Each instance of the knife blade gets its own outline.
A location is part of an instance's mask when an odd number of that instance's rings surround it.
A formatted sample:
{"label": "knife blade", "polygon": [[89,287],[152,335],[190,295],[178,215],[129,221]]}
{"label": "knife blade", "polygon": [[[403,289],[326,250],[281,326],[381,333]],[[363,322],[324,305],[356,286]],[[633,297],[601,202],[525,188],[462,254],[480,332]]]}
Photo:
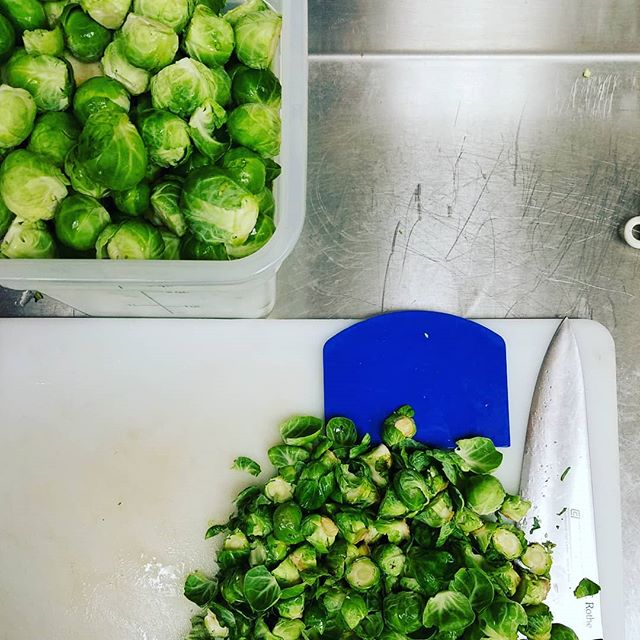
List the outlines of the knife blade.
{"label": "knife blade", "polygon": [[578,599],[572,593],[583,577],[598,582],[598,569],[585,390],[583,374],[578,345],[569,320],[564,319],[551,342],[540,369],[530,411],[521,476],[520,494],[534,505],[522,524],[533,542],[551,541],[555,543],[551,573],[552,588],[546,601],[554,614],[555,620],[572,628],[581,640],[601,640],[603,636],[600,595]]}

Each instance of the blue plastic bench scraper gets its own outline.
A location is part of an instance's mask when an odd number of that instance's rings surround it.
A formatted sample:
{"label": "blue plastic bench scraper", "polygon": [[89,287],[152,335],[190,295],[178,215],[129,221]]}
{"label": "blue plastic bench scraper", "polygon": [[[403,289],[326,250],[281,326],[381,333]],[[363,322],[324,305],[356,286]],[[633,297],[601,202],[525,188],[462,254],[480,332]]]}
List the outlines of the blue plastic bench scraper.
{"label": "blue plastic bench scraper", "polygon": [[356,423],[360,436],[369,431],[374,441],[379,441],[380,428],[385,418],[401,405],[411,405],[416,411],[417,439],[431,446],[443,448],[453,448],[457,439],[481,435],[491,438],[498,447],[510,446],[506,351],[505,342],[499,335],[477,323],[447,314],[423,311],[404,311],[377,316],[351,326],[329,340],[324,346],[324,387],[325,419],[340,416],[348,417]]}

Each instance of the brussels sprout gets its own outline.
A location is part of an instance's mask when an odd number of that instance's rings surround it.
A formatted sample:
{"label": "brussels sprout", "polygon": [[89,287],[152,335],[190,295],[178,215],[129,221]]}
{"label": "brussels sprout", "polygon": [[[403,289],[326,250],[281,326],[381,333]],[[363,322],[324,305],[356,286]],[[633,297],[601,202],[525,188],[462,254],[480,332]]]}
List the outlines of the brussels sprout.
{"label": "brussels sprout", "polygon": [[184,30],[189,20],[193,3],[192,0],[135,0],[134,5],[134,13],[161,22],[172,28],[175,32],[180,33]]}
{"label": "brussels sprout", "polygon": [[354,473],[348,465],[340,465],[335,471],[336,480],[340,494],[341,501],[347,504],[355,505],[366,507],[375,504],[378,500],[377,490],[375,485],[362,468],[357,467],[355,462],[351,464],[356,473]]}
{"label": "brussels sprout", "polygon": [[95,182],[89,175],[84,164],[79,161],[77,153],[78,148],[76,145],[69,153],[66,158],[64,164],[64,170],[70,181],[73,190],[79,193],[93,197],[99,200],[103,198],[109,194],[109,189]]}
{"label": "brussels sprout", "polygon": [[281,84],[277,77],[269,69],[253,69],[242,67],[234,74],[232,85],[232,93],[233,101],[238,105],[250,103],[257,103],[265,105],[277,110],[281,105]]}
{"label": "brussels sprout", "polygon": [[156,219],[179,237],[183,237],[187,231],[186,221],[180,207],[180,199],[182,191],[181,183],[177,180],[173,178],[166,178],[155,185],[152,191],[150,202]]}
{"label": "brussels sprout", "polygon": [[81,61],[75,57],[67,49],[63,54],[63,58],[67,62],[71,69],[76,88],[80,87],[89,80],[96,77],[103,77],[104,75],[102,64],[99,62],[89,63]]}
{"label": "brussels sprout", "polygon": [[273,570],[273,574],[281,586],[288,587],[300,583],[300,574],[297,568],[291,559],[287,557]]}
{"label": "brussels sprout", "polygon": [[423,623],[426,628],[431,628],[435,627],[442,632],[460,632],[472,624],[475,619],[475,615],[468,598],[461,593],[454,591],[444,591],[434,595],[427,603],[423,615]]}
{"label": "brussels sprout", "polygon": [[141,216],[150,210],[150,206],[151,187],[147,182],[143,181],[129,189],[122,191],[114,191],[112,195],[116,208],[123,214],[131,216]]}
{"label": "brussels sprout", "polygon": [[50,112],[42,115],[38,118],[30,138],[27,149],[35,153],[44,156],[58,167],[62,167],[66,157],[77,142],[81,131],[80,126],[73,116],[66,112]]}
{"label": "brussels sprout", "polygon": [[257,11],[268,11],[269,9],[268,5],[262,0],[245,0],[245,1],[227,12],[223,17],[233,26],[244,16]]}
{"label": "brussels sprout", "polygon": [[103,110],[129,113],[131,105],[130,97],[124,86],[117,81],[109,77],[95,77],[87,81],[76,91],[73,104],[74,113],[80,122],[85,123],[92,114]]}
{"label": "brussels sprout", "polygon": [[0,60],[1,60],[14,49],[16,41],[14,28],[6,17],[0,13]]}
{"label": "brussels sprout", "polygon": [[287,557],[288,545],[284,542],[278,539],[274,535],[269,535],[266,540],[267,557],[269,563],[275,563],[283,561]]}
{"label": "brussels sprout", "polygon": [[10,20],[21,30],[45,29],[47,25],[46,17],[42,3],[37,0],[0,0],[0,10],[7,15]]}
{"label": "brussels sprout", "polygon": [[508,597],[513,597],[521,581],[520,576],[511,563],[509,562],[490,570],[488,574],[494,585],[496,591]]}
{"label": "brussels sprout", "polygon": [[281,590],[274,576],[263,566],[259,566],[251,569],[245,574],[244,583],[244,593],[246,600],[254,611],[266,611],[276,603],[280,597]]}
{"label": "brussels sprout", "polygon": [[506,494],[499,480],[493,476],[489,475],[479,475],[470,478],[467,484],[465,497],[469,507],[479,515],[491,515],[500,509]]}
{"label": "brussels sprout", "polygon": [[483,526],[483,522],[477,514],[467,507],[464,507],[456,513],[455,520],[456,525],[463,533],[468,534],[473,532],[479,529]]}
{"label": "brussels sprout", "polygon": [[353,593],[349,593],[345,598],[340,609],[340,617],[342,622],[351,630],[355,629],[366,617],[368,613],[368,608],[366,602],[360,595]]}
{"label": "brussels sprout", "polygon": [[190,117],[196,109],[208,100],[215,99],[215,79],[210,69],[201,63],[189,58],[184,58],[166,67],[151,79],[151,93],[154,108],[167,110],[181,117],[186,118]]}
{"label": "brussels sprout", "polygon": [[467,597],[474,611],[478,612],[484,610],[493,602],[494,596],[494,589],[493,584],[487,574],[476,568],[462,568],[456,572],[454,578],[449,585],[450,590],[461,593]]}
{"label": "brussels sprout", "polygon": [[214,244],[221,242],[236,246],[243,244],[252,232],[258,217],[258,206],[255,198],[218,169],[211,167],[206,167],[191,173],[185,181],[182,200],[185,216],[192,232],[202,241]]}
{"label": "brussels sprout", "polygon": [[223,622],[219,620],[217,614],[213,611],[207,609],[203,622],[204,631],[207,635],[207,638],[226,638],[229,636],[230,630]]}
{"label": "brussels sprout", "polygon": [[410,511],[416,511],[425,507],[432,495],[424,479],[418,472],[411,470],[403,470],[394,477],[394,488],[397,495]]}
{"label": "brussels sprout", "polygon": [[290,544],[295,544],[303,541],[304,537],[301,530],[302,518],[302,512],[299,506],[293,502],[288,502],[278,506],[274,512],[273,516],[274,526],[274,535],[277,539]]}
{"label": "brussels sprout", "polygon": [[36,105],[30,94],[26,90],[5,85],[0,85],[0,112],[3,116],[0,120],[0,150],[7,149],[20,145],[32,132],[36,115]]}
{"label": "brussels sprout", "polygon": [[596,583],[588,578],[583,578],[575,589],[574,594],[576,598],[582,598],[598,594],[601,590],[601,587]]}
{"label": "brussels sprout", "polygon": [[253,194],[258,194],[265,189],[266,175],[266,170],[264,162],[261,157],[248,149],[240,147],[231,149],[223,156],[223,166],[231,177],[239,184],[244,187]]}
{"label": "brussels sprout", "polygon": [[172,28],[158,21],[131,13],[128,16],[120,32],[122,51],[132,65],[153,72],[158,71],[172,63],[178,50],[179,43],[178,36]]}
{"label": "brussels sprout", "polygon": [[420,520],[424,522],[428,525],[434,528],[441,528],[453,519],[455,514],[450,496],[444,491],[431,501],[420,516]]}
{"label": "brussels sprout", "polygon": [[164,249],[164,244],[161,233],[151,225],[136,219],[123,221],[120,225],[110,225],[104,229],[96,241],[97,259],[128,260],[162,260]]}
{"label": "brussels sprout", "polygon": [[[225,576],[220,586],[220,593],[228,604],[233,605],[245,602],[244,591],[244,574],[241,570],[233,569]],[[206,604],[200,606],[205,606]]]}
{"label": "brussels sprout", "polygon": [[335,486],[335,476],[330,471],[323,461],[316,461],[305,466],[302,471],[296,487],[295,494],[296,499],[302,507],[308,510],[320,508],[326,501],[334,490]]}
{"label": "brussels sprout", "polygon": [[[343,446],[350,446],[355,444],[357,440],[357,434],[356,427],[353,421],[345,418],[336,417],[329,420],[326,426],[326,431],[327,435],[336,445]],[[225,161],[232,164],[236,158],[230,154],[234,151],[238,152],[240,150],[234,150],[225,156]],[[244,157],[240,154],[240,158]]]}
{"label": "brussels sprout", "polygon": [[44,5],[44,9],[47,25],[52,28],[59,24],[62,15],[67,6],[72,3],[72,0],[47,0]]}
{"label": "brussels sprout", "polygon": [[60,21],[65,36],[68,49],[75,57],[84,62],[95,62],[100,60],[112,38],[111,32],[91,18],[78,5],[69,5],[62,14]]}
{"label": "brussels sprout", "polygon": [[174,167],[186,161],[190,155],[192,149],[188,126],[182,119],[170,112],[154,109],[143,114],[139,120],[140,133],[148,151],[150,160],[161,167]]}
{"label": "brussels sprout", "polygon": [[235,41],[233,29],[229,23],[210,9],[203,5],[197,5],[186,32],[184,42],[184,48],[189,56],[211,67],[226,64],[233,52]]}
{"label": "brussels sprout", "polygon": [[413,438],[417,430],[415,422],[413,418],[415,413],[411,407],[403,406],[396,411],[384,421],[382,429],[382,439],[384,443],[390,447],[396,446],[407,439]]}
{"label": "brussels sprout", "polygon": [[29,55],[23,50],[17,50],[9,60],[5,68],[5,74],[8,85],[24,89],[32,95],[39,110],[44,111],[62,111],[67,109],[70,103],[73,87],[68,68],[64,61],[49,55]]}
{"label": "brussels sprout", "polygon": [[341,588],[337,588],[330,589],[323,595],[322,602],[327,612],[331,615],[339,612],[347,595],[345,591]]}
{"label": "brussels sprout", "polygon": [[122,41],[121,37],[116,37],[106,48],[102,60],[102,64],[105,75],[117,81],[125,87],[132,95],[137,96],[147,91],[150,80],[150,73],[144,69],[139,68],[130,63],[124,52]]}
{"label": "brussels sprout", "polygon": [[50,259],[56,257],[55,241],[47,229],[46,224],[40,220],[26,220],[15,218],[6,233],[0,247],[0,254],[10,259]]}
{"label": "brussels sprout", "polygon": [[17,216],[28,221],[43,220],[49,220],[53,218],[60,204],[68,194],[67,186],[68,182],[64,174],[42,157],[23,149],[14,151],[8,155],[0,167],[0,196],[8,208]]}
{"label": "brussels sprout", "polygon": [[97,200],[89,196],[74,194],[63,201],[61,206],[55,216],[55,226],[57,238],[66,246],[80,251],[88,251],[93,249],[100,233],[110,224],[111,220],[108,212]]}
{"label": "brussels sprout", "polygon": [[552,562],[551,554],[547,551],[543,545],[537,543],[533,543],[528,545],[528,546],[524,553],[522,554],[521,561],[531,572],[537,575],[548,575],[551,568]]}
{"label": "brussels sprout", "polygon": [[304,627],[304,623],[300,620],[294,620],[280,619],[272,629],[272,634],[276,640],[297,640],[301,637]]}
{"label": "brussels sprout", "polygon": [[381,546],[377,547],[374,553],[374,559],[384,574],[388,576],[399,577],[403,572],[405,564],[406,558],[402,550],[397,545],[391,544],[384,544]]}
{"label": "brussels sprout", "polygon": [[550,640],[579,640],[577,634],[573,630],[566,626],[555,622],[552,626]]}
{"label": "brussels sprout", "polygon": [[223,261],[229,259],[224,244],[211,244],[201,241],[192,234],[187,233],[182,239],[181,248],[181,255],[183,260],[204,260]]}
{"label": "brussels sprout", "polygon": [[386,536],[389,542],[396,544],[399,544],[409,539],[410,535],[410,530],[409,526],[405,520],[398,520],[394,521],[375,521],[375,529],[382,535]]}
{"label": "brussels sprout", "polygon": [[215,162],[225,154],[229,147],[229,142],[224,135],[214,135],[215,130],[223,125],[226,120],[226,112],[215,101],[207,100],[202,106],[195,110],[189,122],[189,132],[194,144],[200,153],[207,157],[210,161]]}
{"label": "brussels sprout", "polygon": [[282,26],[282,18],[276,13],[269,10],[251,13],[244,16],[238,20],[234,27],[236,43],[236,54],[239,60],[248,67],[258,69],[266,69],[270,67],[278,47]]}
{"label": "brussels sprout", "polygon": [[320,553],[328,553],[338,534],[339,530],[335,523],[328,517],[317,514],[312,514],[306,518],[302,523],[302,534],[307,541]]}
{"label": "brussels sprout", "polygon": [[526,540],[524,535],[520,530],[515,527],[504,525],[500,525],[495,530],[491,538],[491,543],[494,550],[500,555],[508,560],[514,560],[520,557],[524,552],[526,545]]}
{"label": "brussels sprout", "polygon": [[300,572],[308,571],[317,568],[317,558],[315,549],[312,545],[305,543],[295,549],[289,556],[289,557],[293,563]]}
{"label": "brussels sprout", "polygon": [[510,519],[517,522],[524,518],[527,514],[531,507],[531,502],[525,500],[519,496],[507,495],[500,509],[500,513],[506,518]]}
{"label": "brussels sprout", "polygon": [[229,104],[231,100],[231,79],[223,66],[216,66],[208,68],[209,72],[209,80],[211,91],[211,98],[223,107]]}
{"label": "brussels sprout", "polygon": [[415,593],[408,591],[402,591],[387,595],[384,599],[384,619],[387,625],[395,631],[407,635],[416,631],[422,626],[422,612],[424,604],[421,598]]}
{"label": "brussels sprout", "polygon": [[525,607],[525,611],[527,616],[527,623],[520,630],[528,640],[550,640],[553,618],[548,606],[540,604],[529,607]]}
{"label": "brussels sprout", "polygon": [[218,591],[218,585],[216,580],[210,579],[201,572],[197,571],[188,576],[185,582],[184,593],[185,597],[199,606],[205,606],[213,601]]}
{"label": "brussels sprout", "polygon": [[236,247],[229,245],[227,247],[227,253],[230,258],[234,259],[238,259],[246,257],[255,253],[265,245],[271,238],[275,231],[275,226],[272,220],[268,216],[259,215],[254,229],[243,245]]}
{"label": "brussels sprout", "polygon": [[380,504],[378,513],[378,517],[383,518],[395,518],[404,516],[408,511],[407,506],[398,498],[396,493],[391,486],[386,491],[385,495]]}
{"label": "brussels sprout", "polygon": [[84,165],[89,176],[104,186],[114,190],[129,190],[143,180],[147,165],[147,152],[143,142],[136,128],[130,121],[127,114],[104,110],[94,114],[88,119],[80,137],[77,152],[79,161]]}
{"label": "brussels sprout", "polygon": [[518,628],[527,624],[527,619],[526,612],[522,606],[515,602],[503,599],[494,601],[489,607],[479,614],[478,619],[480,631],[485,635],[479,637],[500,638],[517,638]]}
{"label": "brussels sprout", "polygon": [[290,445],[277,445],[269,449],[268,454],[269,459],[274,466],[279,469],[307,461],[310,457],[310,453],[302,447]]}
{"label": "brussels sprout", "polygon": [[287,420],[280,425],[280,432],[282,438],[286,445],[303,446],[308,447],[314,443],[322,433],[323,429],[323,422],[317,418],[310,416],[297,416]]}
{"label": "brussels sprout", "polygon": [[273,526],[268,512],[264,510],[258,511],[252,513],[247,516],[245,527],[245,531],[248,536],[254,537],[265,537],[273,531]]}
{"label": "brussels sprout", "polygon": [[61,28],[57,25],[53,30],[39,29],[23,32],[23,42],[26,53],[30,55],[39,55],[62,56],[64,49],[64,36]]}
{"label": "brussels sprout", "polygon": [[179,237],[167,230],[161,228],[160,231],[164,244],[164,250],[162,260],[181,260],[181,241]]}
{"label": "brussels sprout", "polygon": [[456,442],[457,446],[455,452],[463,462],[465,470],[469,470],[479,474],[488,474],[493,472],[501,465],[503,458],[503,454],[497,451],[493,443],[490,439],[482,437],[476,437],[468,439],[463,439]]}
{"label": "brussels sprout", "polygon": [[81,7],[97,22],[104,27],[112,30],[119,29],[122,25],[130,9],[131,0],[80,0]]}
{"label": "brussels sprout", "polygon": [[380,582],[380,571],[376,564],[370,559],[366,557],[360,557],[352,561],[348,566],[345,575],[345,579],[353,589],[360,591],[364,591],[378,586]]}
{"label": "brussels sprout", "polygon": [[305,599],[304,593],[295,597],[280,601],[277,604],[277,609],[280,616],[287,619],[294,620],[303,618]]}
{"label": "brussels sprout", "polygon": [[259,104],[246,104],[238,107],[229,115],[227,127],[232,140],[239,145],[247,147],[265,157],[273,157],[279,155],[281,138],[281,120],[277,112],[269,107]]}

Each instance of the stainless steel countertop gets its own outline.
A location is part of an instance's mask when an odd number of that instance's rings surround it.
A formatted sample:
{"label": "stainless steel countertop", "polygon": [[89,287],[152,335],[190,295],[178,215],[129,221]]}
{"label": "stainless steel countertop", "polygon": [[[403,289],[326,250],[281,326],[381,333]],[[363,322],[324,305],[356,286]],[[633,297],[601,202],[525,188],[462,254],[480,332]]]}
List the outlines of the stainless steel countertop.
{"label": "stainless steel countertop", "polygon": [[[300,243],[281,271],[275,317],[359,317],[389,309],[429,308],[471,317],[583,317],[598,320],[611,331],[617,343],[623,520],[625,542],[627,639],[634,640],[640,627],[640,583],[634,577],[640,566],[640,454],[640,432],[636,415],[640,402],[640,365],[633,354],[640,348],[640,253],[619,240],[619,226],[640,209],[640,4],[629,0],[482,0],[472,3],[455,0],[310,0],[310,97],[307,225]],[[72,310],[48,299],[18,305],[21,294],[4,290],[0,296],[0,315],[74,315]]]}

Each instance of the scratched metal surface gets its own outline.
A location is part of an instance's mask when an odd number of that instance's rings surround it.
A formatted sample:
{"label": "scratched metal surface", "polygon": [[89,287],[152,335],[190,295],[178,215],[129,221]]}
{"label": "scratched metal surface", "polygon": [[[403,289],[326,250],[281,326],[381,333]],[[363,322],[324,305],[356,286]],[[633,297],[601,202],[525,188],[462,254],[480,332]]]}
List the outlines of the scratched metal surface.
{"label": "scratched metal surface", "polygon": [[[437,0],[310,0],[310,110],[307,226],[299,245],[281,272],[275,317],[356,317],[394,308],[430,308],[475,317],[557,317],[567,315],[597,319],[609,328],[617,341],[619,364],[619,398],[626,575],[627,638],[637,638],[640,625],[640,586],[633,573],[640,568],[640,456],[640,432],[636,416],[640,405],[640,366],[635,355],[640,350],[640,253],[626,247],[618,238],[619,225],[640,210],[640,4],[627,0],[526,0],[465,2]],[[73,311],[49,299],[19,305],[20,293],[0,292],[0,315],[73,315]]]}

